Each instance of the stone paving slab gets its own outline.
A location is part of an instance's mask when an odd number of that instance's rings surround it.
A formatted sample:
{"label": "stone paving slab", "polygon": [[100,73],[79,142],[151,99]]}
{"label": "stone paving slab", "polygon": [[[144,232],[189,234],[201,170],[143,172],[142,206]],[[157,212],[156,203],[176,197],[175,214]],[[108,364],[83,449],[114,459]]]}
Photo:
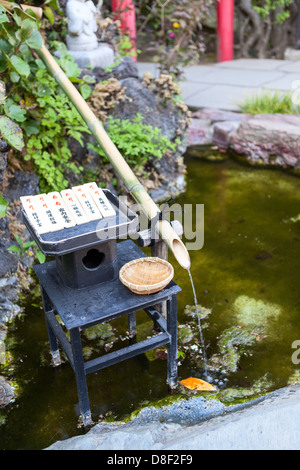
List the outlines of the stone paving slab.
{"label": "stone paving slab", "polygon": [[202,108],[209,107],[218,109],[239,111],[238,103],[242,101],[246,95],[251,89],[246,87],[225,85],[214,85],[210,86],[204,90],[196,93],[190,96],[185,99],[186,104],[192,108]]}
{"label": "stone paving slab", "polygon": [[[294,82],[298,81],[299,83],[300,79],[300,72],[299,74],[293,73],[288,73],[290,74],[285,74],[280,78],[276,79],[273,81],[267,83],[264,87],[273,90],[286,91],[284,92],[290,91],[292,90],[292,86]],[[299,89],[299,85],[298,83],[298,87]]]}
{"label": "stone paving slab", "polygon": [[236,86],[251,87],[260,87],[267,84],[271,81],[277,80],[282,78],[286,75],[281,72],[272,71],[272,75],[268,71],[237,69],[228,69],[220,67],[215,67],[213,70],[202,75],[201,70],[203,69],[199,69],[198,76],[194,81],[201,83],[215,84],[224,85]]}
{"label": "stone paving slab", "polygon": [[[179,83],[183,91],[182,95],[187,105],[193,108],[202,108],[209,107],[220,109],[235,111],[239,110],[238,104],[246,95],[250,96],[255,93],[265,90],[284,92],[291,91],[293,82],[300,80],[300,61],[265,59],[240,59],[226,62],[213,64],[204,64],[189,66],[184,69],[184,80]],[[145,71],[149,71],[154,76],[158,75],[159,69],[157,64],[149,63],[138,63],[138,67],[141,77]]]}

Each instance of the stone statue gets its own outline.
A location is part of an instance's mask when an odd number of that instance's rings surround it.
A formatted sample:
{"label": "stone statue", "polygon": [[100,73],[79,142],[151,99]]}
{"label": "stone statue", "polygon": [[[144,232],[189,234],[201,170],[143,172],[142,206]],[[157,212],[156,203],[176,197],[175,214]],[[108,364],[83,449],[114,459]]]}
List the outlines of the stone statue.
{"label": "stone statue", "polygon": [[86,1],[84,0],[68,0],[66,11],[68,19],[68,34],[66,38],[68,49],[80,51],[91,50],[98,48],[98,42],[96,34],[97,29],[97,25],[95,16],[97,12],[95,5],[91,0]]}
{"label": "stone statue", "polygon": [[98,66],[104,68],[113,64],[114,60],[114,53],[111,47],[104,43],[98,43],[98,39],[95,33],[97,32],[97,24],[96,17],[99,13],[102,3],[100,0],[97,8],[91,0],[68,0],[66,8],[66,12],[68,20],[68,34],[66,38],[67,46],[68,50],[80,67],[90,66],[94,67]]}

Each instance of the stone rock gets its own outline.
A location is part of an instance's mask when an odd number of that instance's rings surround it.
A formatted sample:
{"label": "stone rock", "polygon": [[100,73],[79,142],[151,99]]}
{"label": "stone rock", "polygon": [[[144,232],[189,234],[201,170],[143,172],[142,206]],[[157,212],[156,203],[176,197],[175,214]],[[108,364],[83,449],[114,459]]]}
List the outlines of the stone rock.
{"label": "stone rock", "polygon": [[15,397],[15,392],[13,387],[8,381],[7,382],[3,376],[0,376],[0,408],[6,406],[13,401],[14,401]]}
{"label": "stone rock", "polygon": [[[18,265],[18,259],[16,255],[11,253],[4,249],[2,251],[1,249],[0,264],[0,282],[2,282],[2,278],[3,278],[16,272]],[[0,287],[1,289],[1,285],[0,283]]]}
{"label": "stone rock", "polygon": [[203,145],[208,145],[212,144],[212,136],[213,132],[210,120],[206,119],[197,118],[193,117],[190,125],[188,131],[188,146]]}
{"label": "stone rock", "polygon": [[231,134],[229,140],[229,148],[236,153],[243,156],[251,163],[255,163],[273,166],[279,166],[283,168],[289,168],[300,169],[300,116],[266,115],[259,115],[241,123],[237,131]]}
{"label": "stone rock", "polygon": [[104,43],[100,43],[96,49],[92,50],[80,51],[72,50],[68,50],[68,53],[73,56],[75,61],[80,68],[85,68],[89,66],[92,67],[99,67],[103,68],[111,66],[114,62],[114,51],[109,45]]}
{"label": "stone rock", "polygon": [[230,139],[230,135],[238,129],[240,125],[240,121],[235,121],[231,120],[233,121],[225,121],[217,122],[217,123],[213,125],[212,142],[213,144],[218,146],[220,148],[227,149],[229,145]]}
{"label": "stone rock", "polygon": [[192,116],[193,118],[207,120],[211,123],[226,121],[236,121],[240,122],[248,118],[248,115],[236,112],[227,111],[223,110],[219,110],[214,108],[203,108],[193,113]]}
{"label": "stone rock", "polygon": [[296,61],[300,61],[300,50],[299,50],[292,48],[287,48],[284,53],[284,58],[285,60]]}
{"label": "stone rock", "polygon": [[39,192],[39,181],[37,176],[33,173],[29,173],[18,171],[16,171],[13,176],[8,179],[8,184],[5,189],[4,194],[5,199],[10,202],[18,201],[21,196],[36,194]]}
{"label": "stone rock", "polygon": [[[139,112],[144,118],[144,124],[159,128],[162,134],[168,138],[172,143],[178,138],[177,131],[180,127],[179,122],[182,118],[181,112],[171,102],[166,106],[160,105],[156,98],[155,94],[148,89],[140,79],[132,78],[121,79],[122,86],[126,88],[125,94],[129,99],[122,101],[112,110],[111,115],[116,118],[132,120]],[[177,147],[176,151],[169,156],[161,159],[153,159],[152,165],[162,178],[165,178],[165,182],[160,189],[163,190],[160,201],[164,200],[171,196],[175,196],[181,192],[185,186],[184,174],[185,170],[182,157],[186,150],[187,146],[187,138],[184,134],[180,136],[181,142]]]}

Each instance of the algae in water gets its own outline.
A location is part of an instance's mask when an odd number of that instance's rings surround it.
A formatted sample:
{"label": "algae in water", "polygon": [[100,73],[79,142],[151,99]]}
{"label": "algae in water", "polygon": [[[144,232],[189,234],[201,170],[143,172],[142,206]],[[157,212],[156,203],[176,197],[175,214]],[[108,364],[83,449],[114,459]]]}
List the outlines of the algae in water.
{"label": "algae in water", "polygon": [[249,297],[245,295],[240,295],[235,301],[233,305],[235,315],[239,323],[243,325],[265,325],[271,320],[277,319],[281,313],[281,307],[278,305],[266,302]]}

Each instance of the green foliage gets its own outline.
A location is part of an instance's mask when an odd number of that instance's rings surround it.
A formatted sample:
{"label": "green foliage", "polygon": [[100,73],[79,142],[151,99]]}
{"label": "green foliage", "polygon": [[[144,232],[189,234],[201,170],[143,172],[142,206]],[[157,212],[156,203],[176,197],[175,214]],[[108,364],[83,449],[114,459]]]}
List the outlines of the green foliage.
{"label": "green foliage", "polygon": [[[141,171],[146,163],[154,158],[160,159],[169,150],[174,151],[178,142],[173,143],[165,136],[163,136],[160,129],[143,123],[143,116],[138,113],[132,122],[128,119],[122,120],[109,116],[107,122],[107,132],[114,143],[128,163],[133,165],[136,169]],[[90,145],[90,147],[104,157],[106,157],[101,147],[97,145]]]}
{"label": "green foliage", "polygon": [[293,3],[293,0],[264,0],[262,1],[258,1],[254,2],[253,9],[264,19],[269,16],[271,12],[275,11],[276,13],[275,18],[276,16],[276,23],[280,24],[287,20],[290,15],[290,11],[286,8]]}
{"label": "green foliage", "polygon": [[259,114],[300,114],[300,106],[293,103],[292,97],[291,93],[268,92],[267,91],[245,97],[244,102],[238,104],[242,112],[252,114],[252,115]]}
{"label": "green foliage", "polygon": [[8,202],[4,199],[2,195],[0,193],[0,218],[1,218],[5,217],[6,211],[8,204]]}
{"label": "green foliage", "polygon": [[33,251],[36,257],[40,263],[44,263],[46,258],[44,254],[37,248],[37,246],[36,242],[32,241],[24,242],[22,240],[18,235],[14,234],[14,236],[18,244],[19,245],[11,245],[8,249],[8,251],[15,253],[16,253],[20,256],[24,255],[29,250],[33,249],[35,251]]}
{"label": "green foliage", "polygon": [[[43,62],[32,53],[32,49],[39,49],[42,44],[42,37],[38,30],[39,22],[31,11],[25,13],[18,6],[11,12],[0,6],[0,73],[8,91],[8,95],[1,105],[1,111],[9,118],[17,123],[24,132],[26,152],[24,160],[32,160],[34,168],[40,180],[41,191],[62,190],[69,184],[66,178],[69,172],[79,173],[82,169],[77,167],[71,160],[72,156],[68,144],[68,138],[72,137],[82,144],[82,133],[90,133],[82,118],[47,70]],[[93,80],[89,75],[79,78],[81,71],[68,52],[65,45],[54,41],[51,45],[59,54],[58,63],[72,82],[76,83],[82,95],[86,100],[91,94],[90,84]],[[53,0],[48,4],[52,6]]]}

